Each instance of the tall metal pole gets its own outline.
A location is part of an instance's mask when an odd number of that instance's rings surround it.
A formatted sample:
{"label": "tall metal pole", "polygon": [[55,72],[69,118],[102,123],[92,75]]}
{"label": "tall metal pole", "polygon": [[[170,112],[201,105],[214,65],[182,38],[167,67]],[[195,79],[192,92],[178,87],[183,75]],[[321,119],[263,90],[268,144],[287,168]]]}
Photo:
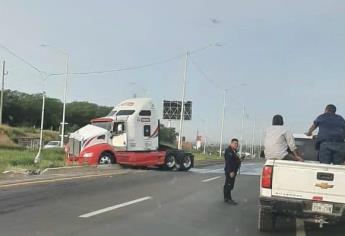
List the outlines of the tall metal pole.
{"label": "tall metal pole", "polygon": [[259,157],[261,157],[261,153],[262,147],[261,148],[262,144],[262,132],[260,132],[260,140],[259,153]]}
{"label": "tall metal pole", "polygon": [[225,112],[226,100],[226,90],[224,90],[223,99],[223,106],[222,113],[221,128],[220,140],[219,153],[219,157],[221,157],[222,156],[222,152],[223,138],[224,121]]}
{"label": "tall metal pole", "polygon": [[204,129],[204,136],[203,134],[204,138],[204,141],[203,154],[206,155],[207,137],[208,130],[207,128],[208,122],[207,118],[206,120],[202,119],[202,121],[206,123],[204,123],[203,122]]}
{"label": "tall metal pole", "polygon": [[64,87],[64,93],[63,108],[62,121],[61,126],[62,124],[61,133],[61,147],[64,147],[64,140],[65,126],[65,122],[66,104],[67,86],[68,79],[69,67],[69,56],[70,55],[66,54],[66,71]]}
{"label": "tall metal pole", "polygon": [[205,135],[204,138],[204,143],[203,154],[206,155],[206,151],[207,139]]}
{"label": "tall metal pole", "polygon": [[189,53],[188,51],[186,52],[185,61],[184,75],[183,82],[182,94],[181,105],[180,122],[179,130],[178,145],[178,149],[182,149],[182,145],[183,129],[184,112],[185,90],[186,84],[187,66]]}
{"label": "tall metal pole", "polygon": [[1,89],[1,94],[0,109],[0,125],[2,124],[3,112],[3,103],[4,89],[5,69],[5,59],[2,64],[2,74]]}
{"label": "tall metal pole", "polygon": [[34,160],[34,163],[38,163],[40,160],[40,156],[43,145],[43,134],[44,122],[45,104],[45,98],[46,94],[45,89],[45,82],[46,78],[44,78],[43,85],[42,100],[42,107],[41,122],[40,133],[39,150]]}
{"label": "tall metal pole", "polygon": [[240,148],[240,157],[242,157],[243,146],[243,142],[244,128],[244,122],[245,110],[245,106],[243,105],[242,117],[241,126],[241,136],[240,141],[241,139],[240,143],[241,141]]}
{"label": "tall metal pole", "polygon": [[253,130],[252,135],[252,139],[251,152],[253,158],[254,156],[254,144],[255,134],[256,122],[254,119]]}

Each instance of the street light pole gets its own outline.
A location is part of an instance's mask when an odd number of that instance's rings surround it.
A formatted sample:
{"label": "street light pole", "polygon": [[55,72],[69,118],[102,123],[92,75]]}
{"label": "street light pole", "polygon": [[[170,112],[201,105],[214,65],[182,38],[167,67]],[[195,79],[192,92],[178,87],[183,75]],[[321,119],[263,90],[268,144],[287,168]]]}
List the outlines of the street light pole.
{"label": "street light pole", "polygon": [[23,58],[19,56],[11,50],[3,45],[0,44],[0,47],[4,49],[13,56],[20,60],[21,61],[25,64],[33,69],[39,73],[41,77],[42,77],[44,73],[43,82],[43,89],[42,108],[41,124],[40,141],[40,146],[39,151],[34,159],[35,163],[39,162],[40,158],[40,153],[42,148],[43,142],[43,130],[44,116],[45,98],[45,79],[49,78],[48,77],[46,73],[42,71],[38,68]]}
{"label": "street light pole", "polygon": [[242,157],[243,146],[243,142],[244,128],[244,122],[245,110],[245,106],[243,105],[242,115],[241,126],[241,136],[240,141],[241,139],[240,143],[241,141],[240,148],[240,157]]}
{"label": "street light pole", "polygon": [[66,57],[65,74],[64,88],[63,107],[62,122],[60,123],[61,127],[61,147],[64,147],[64,141],[65,125],[66,121],[65,123],[66,104],[67,88],[68,83],[69,65],[69,54],[63,50],[54,46],[46,44],[41,44],[40,46],[44,47],[48,47],[57,51],[62,54]]}
{"label": "street light pole", "polygon": [[47,75],[45,75],[45,77],[43,79],[43,85],[42,100],[42,104],[41,121],[40,134],[39,149],[37,154],[35,158],[34,159],[34,163],[38,163],[40,160],[41,151],[43,146],[43,133],[44,123],[45,105],[45,99],[46,95],[45,88],[45,82],[47,78]]}
{"label": "street light pole", "polygon": [[2,124],[3,118],[3,104],[4,88],[4,82],[5,76],[7,73],[5,71],[5,59],[2,64],[2,74],[1,89],[1,94],[0,109],[0,125]]}
{"label": "street light pole", "polygon": [[181,105],[180,122],[179,130],[178,145],[178,149],[182,149],[182,144],[183,130],[184,112],[185,93],[186,82],[187,68],[188,63],[189,51],[187,51],[185,57],[184,78],[183,76],[183,80],[182,94]]}
{"label": "street light pole", "polygon": [[223,137],[224,121],[225,112],[226,102],[226,90],[224,90],[223,105],[222,113],[221,128],[220,140],[219,153],[219,157],[223,156],[222,155],[222,151]]}
{"label": "street light pole", "polygon": [[65,122],[66,104],[67,86],[68,79],[69,67],[69,56],[70,55],[66,54],[66,72],[64,86],[64,91],[63,108],[62,121],[61,126],[62,124],[61,131],[61,147],[64,147],[64,140],[65,126]]}
{"label": "street light pole", "polygon": [[256,122],[254,118],[253,128],[252,135],[252,139],[251,152],[253,158],[254,156],[254,148],[255,134]]}

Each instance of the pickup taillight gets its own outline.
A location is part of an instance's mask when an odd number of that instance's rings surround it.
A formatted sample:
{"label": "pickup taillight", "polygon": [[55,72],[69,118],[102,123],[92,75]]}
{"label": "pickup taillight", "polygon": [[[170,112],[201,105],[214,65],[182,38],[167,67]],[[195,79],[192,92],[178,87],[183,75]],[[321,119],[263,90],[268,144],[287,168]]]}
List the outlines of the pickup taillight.
{"label": "pickup taillight", "polygon": [[264,166],[262,173],[261,183],[261,187],[263,188],[267,188],[271,189],[272,187],[272,178],[273,170],[273,166]]}

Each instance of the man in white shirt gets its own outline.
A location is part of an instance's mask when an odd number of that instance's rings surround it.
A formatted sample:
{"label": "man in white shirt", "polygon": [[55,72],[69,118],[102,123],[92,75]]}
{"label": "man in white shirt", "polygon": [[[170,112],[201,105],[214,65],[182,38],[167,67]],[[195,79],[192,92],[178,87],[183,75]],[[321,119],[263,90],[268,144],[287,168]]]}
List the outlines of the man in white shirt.
{"label": "man in white shirt", "polygon": [[[275,115],[272,122],[272,126],[266,129],[265,133],[264,142],[264,149],[265,157],[268,159],[286,160],[305,161],[297,153],[297,148],[293,137],[291,133],[283,127],[284,122],[283,121],[283,117],[280,115]],[[290,149],[292,156],[288,152],[288,147]]]}

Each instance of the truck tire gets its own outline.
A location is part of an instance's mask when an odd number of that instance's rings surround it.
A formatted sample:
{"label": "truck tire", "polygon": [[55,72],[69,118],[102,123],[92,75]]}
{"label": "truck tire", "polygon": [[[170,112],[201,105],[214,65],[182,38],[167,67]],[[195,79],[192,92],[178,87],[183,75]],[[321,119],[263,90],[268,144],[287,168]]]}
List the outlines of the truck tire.
{"label": "truck tire", "polygon": [[192,157],[189,155],[184,155],[181,160],[181,162],[178,166],[178,169],[182,171],[188,171],[192,166]]}
{"label": "truck tire", "polygon": [[115,164],[115,159],[112,153],[108,152],[103,152],[100,156],[98,162],[98,164],[103,165]]}
{"label": "truck tire", "polygon": [[163,167],[164,167],[164,169],[168,170],[172,170],[175,167],[176,163],[176,159],[174,155],[172,154],[168,154],[165,158],[165,163]]}
{"label": "truck tire", "polygon": [[261,206],[259,209],[258,226],[259,231],[264,232],[271,232],[275,230],[275,217],[273,213],[269,210],[263,209]]}

